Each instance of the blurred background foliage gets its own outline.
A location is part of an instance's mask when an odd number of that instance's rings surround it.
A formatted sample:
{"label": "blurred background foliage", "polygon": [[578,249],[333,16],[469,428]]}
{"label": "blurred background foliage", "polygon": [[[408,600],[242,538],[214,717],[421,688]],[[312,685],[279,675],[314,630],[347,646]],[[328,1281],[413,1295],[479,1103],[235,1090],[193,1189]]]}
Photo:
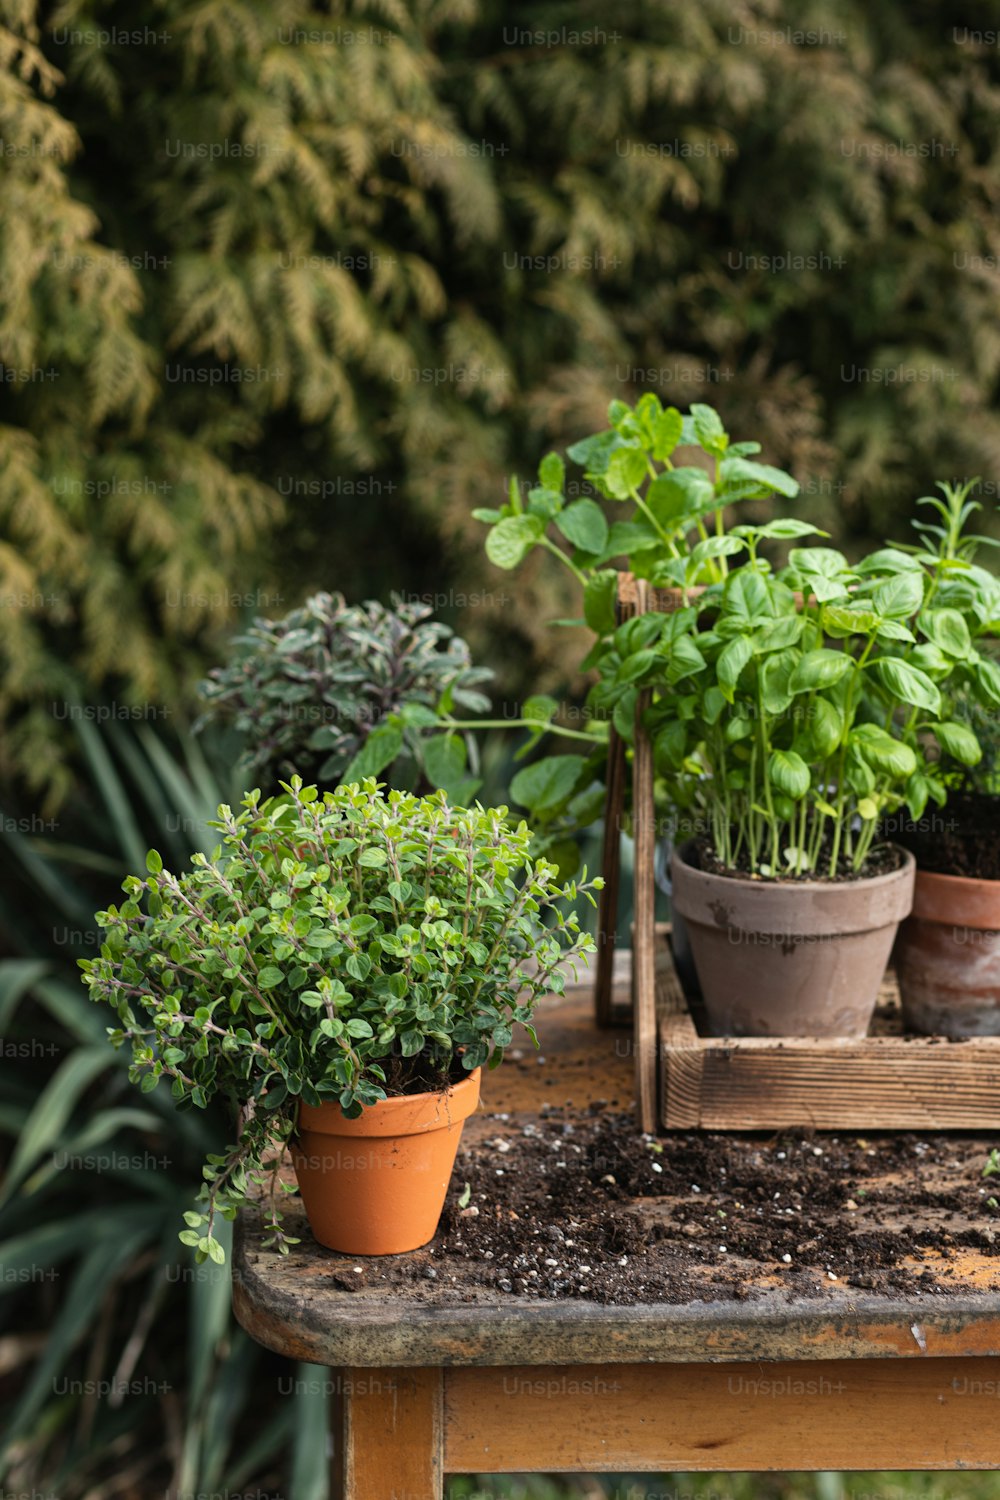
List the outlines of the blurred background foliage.
{"label": "blurred background foliage", "polygon": [[[576,607],[542,556],[512,578],[489,567],[472,507],[498,503],[510,474],[532,474],[541,454],[602,426],[608,400],[653,391],[681,408],[705,400],[802,483],[798,512],[829,528],[846,551],[905,530],[914,499],[940,478],[984,476],[979,495],[992,510],[999,478],[1000,68],[998,0],[972,0],[960,16],[942,0],[621,0],[615,6],[502,0],[128,0],[0,0],[0,1122],[7,1167],[0,1213],[0,1394],[4,1484],[78,1500],[247,1489],[314,1500],[326,1495],[323,1372],[295,1369],[251,1344],[231,1322],[226,1274],[181,1261],[173,1225],[200,1156],[225,1125],[133,1094],[77,979],[74,961],[96,942],[92,918],[153,843],[177,863],[212,841],[204,822],[221,796],[235,798],[236,743],[219,732],[192,739],[196,684],[254,615],[282,616],[319,588],[362,598],[427,597],[495,674],[495,713],[512,718],[527,691],[579,692],[574,635],[547,626]],[[541,1480],[456,1484],[455,1494],[602,1495],[589,1480],[565,1489]],[[512,762],[502,733],[483,746],[484,795],[503,796]],[[840,1480],[768,1479],[765,1494],[837,1500]],[[724,1495],[762,1493],[732,1480]]]}
{"label": "blurred background foliage", "polygon": [[[363,0],[314,8],[298,0],[4,1],[0,85],[5,233],[0,251],[0,526],[0,593],[29,601],[3,613],[3,768],[52,798],[72,788],[71,743],[49,707],[69,690],[185,713],[194,681],[240,615],[285,612],[316,587],[341,587],[354,599],[401,589],[443,594],[477,657],[493,649],[512,695],[565,677],[574,647],[544,624],[563,609],[562,582],[540,565],[512,591],[485,563],[471,508],[501,494],[507,474],[532,472],[542,451],[602,426],[608,398],[654,390],[681,405],[708,399],[737,438],[750,433],[803,484],[803,504],[847,545],[895,530],[934,479],[998,471],[1000,96],[999,54],[968,29],[997,23],[1000,7],[978,0],[959,19],[945,3],[863,5],[860,0],[627,0],[615,5],[463,0]],[[102,40],[112,25],[146,41]]]}

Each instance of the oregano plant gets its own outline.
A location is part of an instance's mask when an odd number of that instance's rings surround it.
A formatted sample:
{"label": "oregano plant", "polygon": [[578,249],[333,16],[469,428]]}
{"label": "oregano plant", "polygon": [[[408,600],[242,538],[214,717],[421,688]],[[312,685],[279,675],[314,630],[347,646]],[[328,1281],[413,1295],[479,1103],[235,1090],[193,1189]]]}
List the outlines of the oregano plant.
{"label": "oregano plant", "polygon": [[529,857],[530,831],[501,808],[455,808],[440,791],[428,797],[382,789],[373,778],[322,793],[295,776],[276,799],[249,792],[237,813],[224,804],[215,823],[222,841],[211,859],[196,853],[190,870],[178,876],[164,869],[158,852],[149,852],[146,876],[130,876],[124,884],[126,899],[96,917],[104,935],[99,956],[80,963],[92,999],[112,1006],[119,1024],[108,1032],[113,1046],[132,1048],[131,1079],[147,1092],[166,1079],[178,1108],[204,1108],[217,1096],[245,1116],[240,1140],[207,1159],[201,1195],[180,1237],[201,1259],[224,1257],[213,1230],[217,1213],[231,1218],[253,1184],[269,1179],[270,1242],[287,1250],[278,1202],[280,1150],[295,1128],[298,1102],[336,1101],[350,1117],[386,1096],[442,1089],[469,1069],[499,1064],[518,1024],[537,1045],[532,1018],[540,997],[564,990],[567,972],[594,944],[565,905],[581,895],[592,902],[600,880],[561,883],[554,864]]}

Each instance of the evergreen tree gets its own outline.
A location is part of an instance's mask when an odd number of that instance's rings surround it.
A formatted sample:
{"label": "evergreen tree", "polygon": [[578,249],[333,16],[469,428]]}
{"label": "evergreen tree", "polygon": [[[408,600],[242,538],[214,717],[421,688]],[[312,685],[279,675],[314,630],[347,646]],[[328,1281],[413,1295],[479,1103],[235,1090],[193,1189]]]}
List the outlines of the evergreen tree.
{"label": "evergreen tree", "polygon": [[[99,0],[2,0],[3,245],[0,254],[0,354],[5,368],[53,374],[4,382],[0,494],[4,596],[29,600],[7,611],[2,660],[6,766],[58,785],[66,735],[50,704],[71,690],[184,709],[193,682],[250,594],[250,614],[332,585],[356,598],[397,588],[483,597],[459,624],[481,658],[489,640],[506,663],[506,694],[564,677],[575,648],[544,623],[565,610],[558,580],[543,566],[507,590],[481,557],[481,531],[469,514],[552,447],[598,426],[609,397],[655,388],[681,405],[707,398],[735,433],[752,430],[803,485],[802,507],[846,541],[901,531],[913,499],[939,476],[997,479],[996,338],[998,51],[935,5],[706,0],[630,0],[618,7],[477,0],[387,0],[311,6],[299,0],[142,0],[127,8]],[[993,2],[976,8],[983,28],[1000,19]]]}

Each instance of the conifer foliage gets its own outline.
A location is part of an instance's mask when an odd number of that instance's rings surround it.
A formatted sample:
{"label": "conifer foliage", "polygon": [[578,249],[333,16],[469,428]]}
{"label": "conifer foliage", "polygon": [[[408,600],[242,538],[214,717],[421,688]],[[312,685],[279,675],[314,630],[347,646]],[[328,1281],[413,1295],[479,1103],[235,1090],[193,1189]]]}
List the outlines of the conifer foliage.
{"label": "conifer foliage", "polygon": [[[461,627],[479,657],[497,634],[530,646],[538,686],[564,669],[543,622],[565,606],[542,558],[512,603],[481,556],[471,510],[502,495],[505,477],[602,420],[609,396],[712,402],[733,430],[752,429],[800,482],[809,518],[870,537],[889,532],[935,475],[997,474],[1000,424],[991,404],[1000,358],[994,311],[997,282],[997,51],[940,5],[826,3],[801,10],[772,0],[687,0],[608,7],[479,0],[358,0],[311,6],[300,0],[139,0],[124,8],[94,0],[0,2],[0,211],[0,556],[3,767],[59,789],[66,737],[51,704],[72,694],[182,709],[219,636],[253,614],[327,586],[358,596],[413,584],[412,534],[424,535],[433,580],[479,600]],[[379,553],[353,591],[359,536]]]}

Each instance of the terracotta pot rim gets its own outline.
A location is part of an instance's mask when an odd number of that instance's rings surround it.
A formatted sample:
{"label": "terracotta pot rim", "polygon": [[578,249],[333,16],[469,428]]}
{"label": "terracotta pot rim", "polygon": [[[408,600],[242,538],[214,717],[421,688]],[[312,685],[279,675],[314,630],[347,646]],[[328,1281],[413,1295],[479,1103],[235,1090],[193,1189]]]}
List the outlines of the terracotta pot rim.
{"label": "terracotta pot rim", "polygon": [[300,1105],[298,1131],[336,1136],[389,1137],[423,1133],[447,1128],[468,1118],[478,1105],[482,1068],[477,1067],[456,1083],[449,1084],[445,1089],[417,1094],[392,1096],[365,1107],[358,1118],[346,1118],[338,1101],[327,1101],[318,1106]]}
{"label": "terracotta pot rim", "polygon": [[912,916],[923,921],[982,930],[1000,930],[1000,880],[988,880],[973,877],[949,875],[921,869],[918,865]]}

